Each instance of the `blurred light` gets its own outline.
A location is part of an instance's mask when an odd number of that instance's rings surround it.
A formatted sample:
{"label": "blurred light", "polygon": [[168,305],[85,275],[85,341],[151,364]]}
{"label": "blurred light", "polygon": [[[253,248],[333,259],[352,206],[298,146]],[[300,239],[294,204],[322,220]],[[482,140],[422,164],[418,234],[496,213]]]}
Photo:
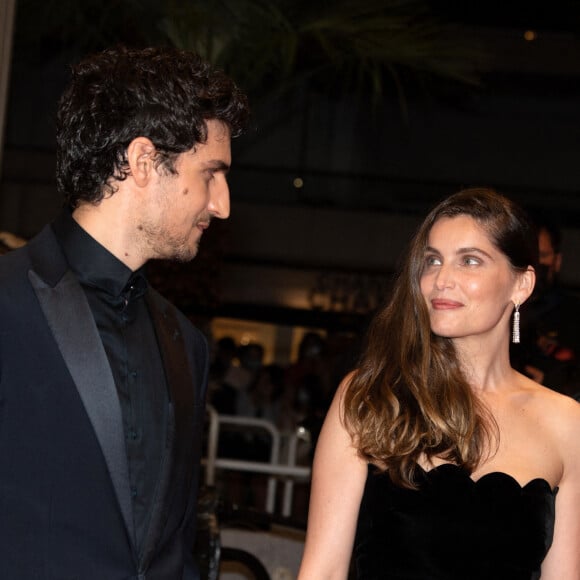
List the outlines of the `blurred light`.
{"label": "blurred light", "polygon": [[526,30],[524,33],[524,39],[527,41],[533,41],[537,39],[537,34],[535,31],[531,30]]}
{"label": "blurred light", "polygon": [[304,184],[303,179],[299,177],[297,177],[293,180],[293,184],[295,188],[302,188]]}

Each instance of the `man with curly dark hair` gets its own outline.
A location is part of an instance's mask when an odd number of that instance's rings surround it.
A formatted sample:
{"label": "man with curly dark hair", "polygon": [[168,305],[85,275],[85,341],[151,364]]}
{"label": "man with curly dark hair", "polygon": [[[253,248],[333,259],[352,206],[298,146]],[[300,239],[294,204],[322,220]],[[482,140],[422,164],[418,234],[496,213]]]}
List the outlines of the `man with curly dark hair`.
{"label": "man with curly dark hair", "polygon": [[227,218],[230,210],[226,175],[231,163],[230,141],[247,125],[247,99],[230,79],[192,53],[166,48],[130,49],[119,47],[89,57],[73,68],[72,80],[60,100],[57,119],[57,184],[68,206],[57,219],[23,247],[0,259],[0,577],[9,580],[181,580],[199,578],[192,556],[208,358],[207,343],[186,317],[148,286],[143,267],[149,259],[192,260],[201,238],[213,218]]}

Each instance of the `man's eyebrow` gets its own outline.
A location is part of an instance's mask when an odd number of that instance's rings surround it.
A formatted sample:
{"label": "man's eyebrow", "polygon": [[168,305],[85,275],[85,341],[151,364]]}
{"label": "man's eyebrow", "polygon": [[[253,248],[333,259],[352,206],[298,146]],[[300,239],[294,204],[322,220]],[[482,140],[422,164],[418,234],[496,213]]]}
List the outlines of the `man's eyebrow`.
{"label": "man's eyebrow", "polygon": [[230,166],[222,160],[209,160],[204,163],[204,168],[209,169],[216,171],[222,171],[226,173],[230,170]]}

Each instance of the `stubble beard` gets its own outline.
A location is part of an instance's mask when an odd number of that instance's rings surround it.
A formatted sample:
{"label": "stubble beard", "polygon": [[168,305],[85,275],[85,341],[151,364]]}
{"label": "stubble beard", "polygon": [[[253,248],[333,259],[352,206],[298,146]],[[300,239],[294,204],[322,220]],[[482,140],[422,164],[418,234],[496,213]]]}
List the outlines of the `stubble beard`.
{"label": "stubble beard", "polygon": [[186,245],[174,249],[173,254],[166,259],[182,263],[186,263],[192,261],[197,255],[199,248],[199,240],[195,242],[194,247],[189,247]]}
{"label": "stubble beard", "polygon": [[195,258],[198,252],[200,240],[196,240],[193,245],[188,239],[166,237],[162,244],[160,250],[164,255],[163,259],[184,263],[189,262]]}
{"label": "stubble beard", "polygon": [[200,238],[192,242],[189,237],[181,236],[176,236],[166,229],[153,227],[147,224],[143,224],[141,229],[143,234],[144,245],[148,248],[152,258],[157,259],[186,263],[194,259],[198,253]]}

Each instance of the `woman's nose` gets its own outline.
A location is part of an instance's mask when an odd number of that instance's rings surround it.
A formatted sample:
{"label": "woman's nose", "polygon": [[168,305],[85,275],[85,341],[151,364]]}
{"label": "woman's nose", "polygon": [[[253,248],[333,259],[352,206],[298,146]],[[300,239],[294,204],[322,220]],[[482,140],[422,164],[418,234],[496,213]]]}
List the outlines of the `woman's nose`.
{"label": "woman's nose", "polygon": [[436,288],[441,290],[445,288],[452,287],[454,284],[454,278],[452,269],[448,266],[442,265],[438,270],[435,279],[435,284]]}

